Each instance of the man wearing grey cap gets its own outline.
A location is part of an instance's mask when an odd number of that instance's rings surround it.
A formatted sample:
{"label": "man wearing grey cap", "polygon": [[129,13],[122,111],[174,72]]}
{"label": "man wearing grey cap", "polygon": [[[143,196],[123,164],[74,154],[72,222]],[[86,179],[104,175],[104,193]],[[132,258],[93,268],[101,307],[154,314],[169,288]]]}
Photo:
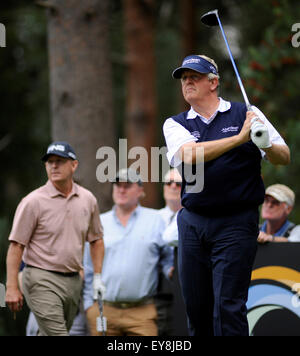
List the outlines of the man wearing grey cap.
{"label": "man wearing grey cap", "polygon": [[[157,336],[158,332],[156,320],[157,313],[154,301],[158,283],[158,275],[161,265],[164,275],[169,279],[173,264],[173,250],[163,242],[162,234],[165,226],[162,218],[157,210],[143,207],[138,203],[144,195],[144,191],[141,178],[138,173],[129,168],[120,170],[113,185],[113,197],[114,205],[113,209],[100,215],[104,230],[105,255],[103,263],[102,277],[106,288],[103,313],[107,320],[107,336]],[[99,309],[93,298],[92,283],[93,269],[89,250],[86,250],[84,259],[85,285],[83,294],[84,300],[84,307],[86,311],[90,329],[92,335],[101,335],[96,328],[96,319],[99,315]]]}
{"label": "man wearing grey cap", "polygon": [[261,227],[258,239],[258,243],[275,242],[300,242],[300,225],[297,226],[287,218],[293,209],[295,201],[295,194],[290,188],[282,184],[274,184],[267,188],[264,202],[262,207],[261,214],[262,218],[265,220]]}
{"label": "man wearing grey cap", "polygon": [[[290,150],[280,135],[259,109],[253,106],[250,112],[244,103],[229,102],[218,96],[220,75],[215,61],[203,55],[191,55],[183,59],[182,65],[173,71],[173,78],[180,79],[184,100],[191,105],[189,110],[169,118],[165,121],[163,129],[168,151],[167,156],[171,166],[180,167],[183,177],[181,196],[182,209],[178,215],[179,244],[178,249],[178,267],[182,290],[188,316],[190,335],[238,336],[249,335],[246,304],[252,268],[257,248],[259,206],[264,201],[264,187],[261,175],[261,160],[264,156],[270,163],[286,165],[290,162]],[[253,120],[258,120],[266,133],[261,141],[251,137],[251,126]],[[190,171],[196,176],[194,182],[191,179]],[[199,164],[205,168],[197,170]],[[193,187],[204,187],[194,191]]]}
{"label": "man wearing grey cap", "polygon": [[23,291],[27,303],[34,315],[39,327],[39,335],[46,336],[67,336],[78,310],[82,284],[82,279],[79,273],[83,268],[82,260],[85,241],[89,241],[94,269],[95,289],[104,294],[105,289],[100,276],[104,251],[102,226],[99,217],[99,210],[97,201],[93,194],[73,181],[73,175],[78,167],[78,162],[74,149],[66,142],[52,142],[43,158],[49,181],[43,186],[35,190],[22,199],[17,208],[11,232],[9,238],[10,244],[7,255],[7,285],[6,302],[8,306],[14,313],[21,310],[23,303],[23,297],[18,280],[18,274],[22,259],[25,263],[22,278]]}

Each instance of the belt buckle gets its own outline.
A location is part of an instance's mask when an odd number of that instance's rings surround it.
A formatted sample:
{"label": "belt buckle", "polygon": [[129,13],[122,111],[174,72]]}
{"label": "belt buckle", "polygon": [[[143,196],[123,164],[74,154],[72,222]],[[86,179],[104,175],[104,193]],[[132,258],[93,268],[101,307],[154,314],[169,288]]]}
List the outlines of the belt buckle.
{"label": "belt buckle", "polygon": [[120,307],[121,309],[125,309],[129,307],[129,303],[127,303],[123,302],[125,303],[120,303]]}

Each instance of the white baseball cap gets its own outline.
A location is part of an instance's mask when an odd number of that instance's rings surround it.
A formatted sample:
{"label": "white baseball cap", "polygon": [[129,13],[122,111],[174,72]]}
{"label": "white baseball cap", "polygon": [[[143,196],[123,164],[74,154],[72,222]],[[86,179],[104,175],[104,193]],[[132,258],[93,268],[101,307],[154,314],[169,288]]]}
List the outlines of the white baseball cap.
{"label": "white baseball cap", "polygon": [[266,190],[265,194],[271,196],[280,202],[284,202],[290,206],[294,206],[295,200],[295,195],[293,191],[288,187],[286,185],[280,184],[275,184],[270,186],[266,189]]}
{"label": "white baseball cap", "polygon": [[136,183],[141,186],[142,184],[142,180],[140,174],[131,168],[126,168],[119,170],[119,171],[116,176],[116,182],[125,182]]}

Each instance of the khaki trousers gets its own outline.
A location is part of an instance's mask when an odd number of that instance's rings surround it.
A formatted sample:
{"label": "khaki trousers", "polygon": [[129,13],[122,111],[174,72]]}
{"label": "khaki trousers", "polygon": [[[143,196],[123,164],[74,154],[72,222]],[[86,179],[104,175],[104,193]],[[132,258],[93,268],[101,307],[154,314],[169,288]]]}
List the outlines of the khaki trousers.
{"label": "khaki trousers", "polygon": [[[103,309],[103,313],[107,320],[107,329],[106,336],[158,336],[158,330],[156,321],[157,319],[157,313],[155,304],[148,304],[141,306],[123,309],[111,306],[104,305]],[[96,303],[86,311],[90,334],[93,336],[100,336],[103,334],[96,331],[96,320],[100,314],[98,304]]]}
{"label": "khaki trousers", "polygon": [[25,267],[22,280],[24,296],[29,307],[35,316],[39,327],[39,336],[69,336],[68,332],[72,326],[75,317],[78,310],[82,285],[82,280],[80,275],[69,277],[64,276],[51,272],[31,267]]}

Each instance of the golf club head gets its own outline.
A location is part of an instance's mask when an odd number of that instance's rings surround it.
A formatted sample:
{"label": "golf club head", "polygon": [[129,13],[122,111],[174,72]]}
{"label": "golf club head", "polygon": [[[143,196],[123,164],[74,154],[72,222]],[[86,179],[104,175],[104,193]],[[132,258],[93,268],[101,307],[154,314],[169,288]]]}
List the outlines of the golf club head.
{"label": "golf club head", "polygon": [[219,24],[218,21],[218,10],[216,9],[211,11],[210,11],[202,15],[201,20],[202,23],[210,27],[213,26],[217,26]]}

